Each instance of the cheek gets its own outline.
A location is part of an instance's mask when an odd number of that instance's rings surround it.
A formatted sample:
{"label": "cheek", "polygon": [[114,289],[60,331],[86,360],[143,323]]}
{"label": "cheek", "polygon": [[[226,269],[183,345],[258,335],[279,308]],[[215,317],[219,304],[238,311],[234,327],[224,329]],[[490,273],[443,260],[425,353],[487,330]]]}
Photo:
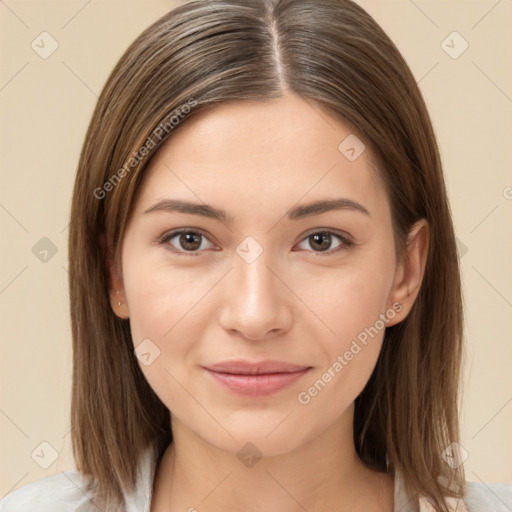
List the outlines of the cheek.
{"label": "cheek", "polygon": [[193,273],[173,269],[159,261],[154,262],[151,258],[142,254],[138,256],[135,254],[125,259],[124,284],[129,308],[130,322],[134,344],[145,338],[151,338],[157,343],[166,343],[181,326],[194,321],[200,309],[198,305],[215,283],[213,276],[199,279],[195,278]]}
{"label": "cheek", "polygon": [[308,303],[322,321],[323,325],[322,330],[317,330],[316,341],[322,353],[321,363],[297,397],[299,404],[310,405],[312,409],[318,407],[321,413],[334,418],[349,406],[362,390],[370,377],[379,356],[387,323],[393,319],[397,312],[388,301],[392,284],[394,259],[382,253],[382,258],[361,258],[357,264],[332,272],[325,282],[321,279],[316,280],[317,287],[311,287],[308,292]]}
{"label": "cheek", "polygon": [[[338,294],[329,300],[324,297],[325,303],[324,311],[326,324],[336,333],[316,338],[323,345],[317,349],[322,351],[321,363],[303,385],[296,398],[301,407],[305,407],[304,412],[310,417],[321,417],[323,422],[327,424],[334,422],[347,410],[364,388],[374,369],[381,350],[387,321],[394,317],[395,311],[390,308],[386,309],[383,292],[384,288],[368,282],[365,288],[360,287],[357,279],[349,286],[346,282],[337,290]],[[342,299],[334,300],[334,297],[340,297],[339,292],[345,292]]]}
{"label": "cheek", "polygon": [[215,311],[211,307],[212,290],[222,275],[212,272],[199,278],[196,273],[171,266],[160,258],[156,259],[141,251],[130,252],[129,245],[123,258],[124,266],[123,270],[124,286],[128,303],[132,338],[141,369],[151,387],[167,407],[177,409],[190,403],[190,399],[183,387],[193,376],[194,364],[197,364],[197,351],[203,332]]}
{"label": "cheek", "polygon": [[307,304],[312,312],[321,320],[324,325],[323,335],[318,338],[328,340],[328,352],[332,355],[347,347],[351,341],[367,328],[372,327],[379,319],[379,315],[383,314],[390,307],[389,300],[393,276],[393,260],[384,257],[380,259],[362,258],[357,262],[338,269],[330,269],[326,272],[315,276],[308,280],[309,285],[302,285],[298,293],[307,298]]}
{"label": "cheek", "polygon": [[[129,308],[131,334],[141,370],[150,386],[167,408],[180,411],[190,409],[190,397],[186,391],[190,376],[187,358],[194,345],[194,341],[201,338],[198,303],[205,294],[208,283],[191,280],[190,274],[178,271],[170,272],[168,268],[149,264],[148,260],[142,265],[143,258],[126,258],[126,269],[136,269],[131,272],[126,272],[124,282]],[[140,265],[130,266],[133,260],[138,261]],[[194,414],[189,410],[188,415]]]}

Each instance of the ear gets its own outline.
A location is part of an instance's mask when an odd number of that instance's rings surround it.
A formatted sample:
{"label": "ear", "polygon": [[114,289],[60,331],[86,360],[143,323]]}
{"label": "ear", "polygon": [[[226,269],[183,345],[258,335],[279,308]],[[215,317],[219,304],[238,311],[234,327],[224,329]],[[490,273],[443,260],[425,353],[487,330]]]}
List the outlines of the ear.
{"label": "ear", "polygon": [[406,318],[412,308],[420,290],[423,279],[427,258],[430,238],[430,232],[428,223],[426,219],[422,219],[414,224],[409,233],[405,253],[402,261],[398,262],[395,272],[393,287],[390,294],[390,304],[398,303],[402,306],[399,313],[386,325],[390,326],[398,323]]}
{"label": "ear", "polygon": [[106,259],[106,265],[108,276],[108,283],[110,302],[111,307],[115,315],[122,319],[129,319],[129,313],[125,294],[120,265],[115,260],[111,248],[107,245],[104,237],[102,235],[102,245]]}

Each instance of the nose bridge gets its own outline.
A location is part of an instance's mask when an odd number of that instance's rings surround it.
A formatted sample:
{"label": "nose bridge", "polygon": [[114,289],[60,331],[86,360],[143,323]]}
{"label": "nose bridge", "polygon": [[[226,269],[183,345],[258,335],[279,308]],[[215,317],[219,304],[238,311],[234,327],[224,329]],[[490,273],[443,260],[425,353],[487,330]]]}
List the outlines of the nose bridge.
{"label": "nose bridge", "polygon": [[262,252],[253,259],[246,259],[240,256],[235,263],[235,267],[232,273],[232,279],[236,281],[234,285],[239,294],[239,301],[244,304],[245,308],[261,314],[266,310],[270,310],[270,306],[275,305],[276,297],[279,293],[277,280],[269,268],[272,268],[271,251],[267,250]]}
{"label": "nose bridge", "polygon": [[272,300],[272,296],[276,293],[276,286],[274,274],[268,269],[272,267],[267,254],[262,254],[254,261],[249,263],[241,258],[235,266],[233,278],[239,280],[237,286],[241,286],[241,291],[253,302],[259,301],[263,299],[266,301]]}
{"label": "nose bridge", "polygon": [[251,236],[247,236],[236,248],[236,255],[234,258],[234,265],[233,278],[239,281],[236,286],[242,286],[248,294],[256,298],[262,294],[272,292],[271,288],[275,286],[272,272],[268,269],[277,264],[273,262],[272,249],[268,246],[264,247],[261,243]]}
{"label": "nose bridge", "polygon": [[254,339],[265,336],[268,332],[286,328],[291,315],[287,303],[282,284],[278,278],[274,275],[276,263],[272,258],[272,252],[255,243],[254,239],[242,242],[237,248],[237,252],[234,256],[233,268],[226,283],[227,291],[220,322],[226,330],[236,330],[242,333],[245,337]]}

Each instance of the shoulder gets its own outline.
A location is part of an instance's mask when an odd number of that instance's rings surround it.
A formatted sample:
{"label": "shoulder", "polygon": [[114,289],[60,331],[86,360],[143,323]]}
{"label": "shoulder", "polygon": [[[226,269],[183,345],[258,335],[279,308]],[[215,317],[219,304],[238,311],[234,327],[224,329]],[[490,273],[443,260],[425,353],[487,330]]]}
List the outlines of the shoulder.
{"label": "shoulder", "polygon": [[89,499],[92,495],[89,484],[90,480],[86,479],[75,469],[50,476],[28,484],[9,494],[0,500],[0,512],[56,512],[87,511],[89,507],[96,508]]}
{"label": "shoulder", "polygon": [[[0,512],[100,512],[93,500],[94,495],[93,480],[91,476],[83,474],[76,470],[69,470],[28,484],[9,494],[0,500]],[[124,495],[126,512],[146,512],[150,510],[150,505],[153,481],[158,452],[156,446],[149,446],[141,458],[137,480],[135,488]]]}
{"label": "shoulder", "polygon": [[508,512],[512,511],[512,485],[508,484],[497,484],[499,483],[488,484],[477,482],[473,482],[467,481],[465,490],[464,501],[469,512]]}

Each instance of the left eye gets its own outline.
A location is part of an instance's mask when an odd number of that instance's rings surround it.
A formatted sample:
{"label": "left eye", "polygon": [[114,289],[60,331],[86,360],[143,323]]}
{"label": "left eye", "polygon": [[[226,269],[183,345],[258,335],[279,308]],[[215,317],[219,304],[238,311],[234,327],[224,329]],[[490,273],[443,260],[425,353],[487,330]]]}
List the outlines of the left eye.
{"label": "left eye", "polygon": [[[346,238],[342,236],[332,232],[328,231],[318,231],[320,232],[313,233],[307,236],[300,244],[308,243],[311,248],[313,248],[314,252],[326,252],[330,253],[339,250],[344,246],[350,246],[351,242]],[[339,240],[338,244],[334,248],[330,247],[333,242],[333,237]]]}

